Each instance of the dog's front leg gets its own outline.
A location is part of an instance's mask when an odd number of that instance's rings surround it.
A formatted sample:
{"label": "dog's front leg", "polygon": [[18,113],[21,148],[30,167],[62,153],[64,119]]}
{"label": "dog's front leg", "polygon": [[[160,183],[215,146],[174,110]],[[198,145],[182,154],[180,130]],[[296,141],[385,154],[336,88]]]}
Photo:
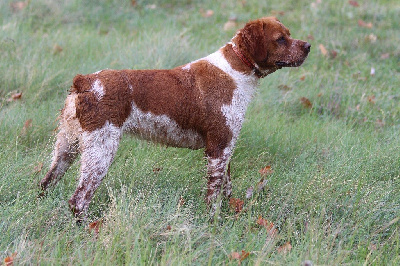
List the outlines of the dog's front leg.
{"label": "dog's front leg", "polygon": [[208,180],[207,187],[206,203],[212,208],[213,213],[221,203],[216,201],[223,187],[225,197],[226,196],[229,197],[232,191],[231,186],[230,174],[229,167],[229,162],[232,152],[231,145],[223,145],[227,147],[222,148],[220,143],[213,145],[209,142],[206,150],[207,160],[208,161],[207,168],[207,176]]}

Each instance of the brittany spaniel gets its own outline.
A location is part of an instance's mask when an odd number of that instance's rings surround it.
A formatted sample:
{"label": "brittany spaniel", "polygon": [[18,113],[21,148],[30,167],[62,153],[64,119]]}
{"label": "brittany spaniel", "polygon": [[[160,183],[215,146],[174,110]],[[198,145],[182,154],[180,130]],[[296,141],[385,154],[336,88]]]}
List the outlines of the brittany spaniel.
{"label": "brittany spaniel", "polygon": [[122,134],[128,132],[140,138],[175,147],[198,149],[204,148],[207,159],[207,187],[206,202],[215,210],[221,189],[228,198],[232,192],[229,167],[229,162],[244,119],[246,110],[260,79],[284,67],[296,67],[301,65],[309,53],[311,45],[304,41],[291,38],[289,30],[274,17],[266,17],[249,22],[225,45],[215,52],[203,58],[170,70],[103,70],[92,74],[75,76],[71,89],[60,115],[60,124],[50,169],[40,183],[43,191],[62,177],[79,153],[81,154],[80,177],[76,190],[68,202],[72,211],[77,218],[81,219],[85,216],[92,197],[108,170],[116,153]]}

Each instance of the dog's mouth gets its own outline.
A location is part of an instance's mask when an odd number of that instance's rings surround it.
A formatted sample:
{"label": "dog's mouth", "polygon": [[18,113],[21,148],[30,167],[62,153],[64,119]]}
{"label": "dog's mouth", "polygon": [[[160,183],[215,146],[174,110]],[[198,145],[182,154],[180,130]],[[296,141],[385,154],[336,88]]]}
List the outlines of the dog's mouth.
{"label": "dog's mouth", "polygon": [[304,59],[298,61],[292,62],[279,61],[275,62],[275,65],[280,68],[285,67],[297,67],[301,65],[304,61]]}

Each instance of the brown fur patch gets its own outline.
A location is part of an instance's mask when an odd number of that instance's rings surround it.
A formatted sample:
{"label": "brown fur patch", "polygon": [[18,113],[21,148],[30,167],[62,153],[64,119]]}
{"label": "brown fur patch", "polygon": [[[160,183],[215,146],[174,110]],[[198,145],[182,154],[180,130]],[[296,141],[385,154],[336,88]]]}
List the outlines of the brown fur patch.
{"label": "brown fur patch", "polygon": [[[76,114],[84,131],[92,131],[101,128],[107,120],[116,126],[121,127],[131,112],[132,100],[142,112],[149,112],[155,115],[165,115],[172,119],[183,129],[190,129],[196,131],[209,143],[212,150],[225,148],[231,137],[221,110],[222,104],[230,104],[236,84],[229,75],[206,61],[203,60],[192,64],[189,70],[182,70],[181,67],[169,70],[105,70],[96,74],[82,75],[77,75],[74,79],[72,91],[78,94],[76,102]],[[91,89],[96,80],[100,81],[104,91],[103,97],[99,100]],[[214,139],[209,141],[206,139]]]}

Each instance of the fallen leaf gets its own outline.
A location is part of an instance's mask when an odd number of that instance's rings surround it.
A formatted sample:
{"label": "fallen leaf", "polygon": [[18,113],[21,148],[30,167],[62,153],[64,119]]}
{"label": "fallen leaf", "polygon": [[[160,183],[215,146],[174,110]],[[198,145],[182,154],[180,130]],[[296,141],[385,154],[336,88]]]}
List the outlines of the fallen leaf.
{"label": "fallen leaf", "polygon": [[56,44],[53,46],[53,54],[58,54],[62,52],[63,50],[63,49],[60,45]]}
{"label": "fallen leaf", "polygon": [[13,12],[18,12],[22,10],[27,7],[28,3],[28,1],[24,2],[26,1],[16,1],[18,2],[14,2],[10,3],[10,6]]}
{"label": "fallen leaf", "polygon": [[292,244],[291,246],[290,242],[286,242],[285,244],[279,247],[278,247],[277,251],[279,252],[277,253],[283,254],[287,254],[292,248]]}
{"label": "fallen leaf", "polygon": [[373,33],[369,34],[366,38],[366,40],[372,43],[375,43],[377,40],[377,36],[374,34]]}
{"label": "fallen leaf", "polygon": [[305,75],[304,75],[300,77],[300,80],[303,81],[305,80]]}
{"label": "fallen leaf", "polygon": [[146,8],[150,9],[154,9],[153,10],[157,8],[157,5],[155,4],[150,4],[146,6]]}
{"label": "fallen leaf", "polygon": [[169,224],[166,228],[167,231],[171,230],[172,228]]}
{"label": "fallen leaf", "polygon": [[7,266],[12,266],[15,259],[17,255],[17,252],[13,252],[15,253],[12,253],[12,255],[5,258],[4,260],[4,264]]}
{"label": "fallen leaf", "polygon": [[237,28],[237,24],[236,20],[233,20],[231,19],[229,20],[225,23],[223,27],[224,31],[228,31],[235,30]]}
{"label": "fallen leaf", "polygon": [[19,93],[15,93],[11,94],[11,96],[7,101],[9,102],[19,100],[22,98],[22,94],[21,92]]}
{"label": "fallen leaf", "polygon": [[43,162],[39,162],[34,168],[34,172],[37,173],[41,172],[41,171],[43,167]]}
{"label": "fallen leaf", "polygon": [[324,45],[323,44],[319,44],[319,48],[323,56],[325,56],[329,53],[328,52]]}
{"label": "fallen leaf", "polygon": [[214,11],[212,10],[207,10],[205,11],[204,9],[200,9],[201,16],[207,18],[208,18],[214,15]]}
{"label": "fallen leaf", "polygon": [[100,230],[103,225],[103,220],[101,219],[98,220],[93,222],[89,224],[89,232],[94,232],[95,235],[99,235],[98,234]]}
{"label": "fallen leaf", "polygon": [[385,122],[380,119],[377,119],[375,123],[377,127],[384,127],[385,126]]}
{"label": "fallen leaf", "polygon": [[178,202],[178,206],[180,207],[184,205],[185,203],[185,201],[183,197],[181,195],[180,198]]}
{"label": "fallen leaf", "polygon": [[383,59],[387,59],[391,56],[390,55],[389,53],[383,53],[385,54],[381,54],[380,58]]}
{"label": "fallen leaf", "polygon": [[338,51],[332,50],[331,50],[329,54],[331,56],[329,57],[333,59],[336,58],[338,53],[336,52]]}
{"label": "fallen leaf", "polygon": [[282,84],[278,86],[278,89],[285,91],[288,91],[292,89],[288,86],[283,84]]}
{"label": "fallen leaf", "polygon": [[368,23],[360,19],[358,20],[358,24],[360,27],[371,28],[373,27],[373,24],[370,22],[368,22]]}
{"label": "fallen leaf", "polygon": [[237,252],[233,252],[230,254],[230,258],[233,259],[239,260],[240,258],[240,254]]}
{"label": "fallen leaf", "polygon": [[244,203],[241,199],[235,198],[231,198],[229,202],[229,204],[230,208],[234,210],[236,214],[237,213],[240,213],[242,211]]}
{"label": "fallen leaf", "polygon": [[284,16],[285,15],[285,11],[272,10],[271,12],[271,16],[277,17],[278,16]]}
{"label": "fallen leaf", "polygon": [[367,98],[370,103],[375,104],[376,103],[375,99],[375,95],[370,95],[372,96],[368,96],[368,98]]}
{"label": "fallen leaf", "polygon": [[267,231],[268,236],[273,237],[273,238],[277,236],[278,231],[272,222],[271,222],[266,219],[262,218],[262,216],[258,216],[260,217],[257,220],[257,224],[265,228]]}
{"label": "fallen leaf", "polygon": [[158,173],[163,169],[160,167],[154,167],[153,169],[153,173]]}
{"label": "fallen leaf", "polygon": [[309,99],[305,97],[301,97],[300,100],[300,101],[305,108],[307,108],[311,109],[313,105]]}
{"label": "fallen leaf", "polygon": [[134,8],[137,4],[137,1],[135,0],[131,0],[131,4]]}
{"label": "fallen leaf", "polygon": [[240,261],[242,261],[248,257],[250,253],[243,250],[242,249],[240,257]]}
{"label": "fallen leaf", "polygon": [[259,170],[259,172],[262,176],[266,176],[272,174],[273,172],[273,171],[270,165],[267,166]]}
{"label": "fallen leaf", "polygon": [[248,199],[252,197],[254,190],[254,189],[252,186],[250,187],[246,190],[246,199]]}
{"label": "fallen leaf", "polygon": [[29,119],[25,121],[24,124],[23,129],[22,127],[21,134],[24,135],[25,135],[29,129],[30,128],[32,127],[32,119]]}
{"label": "fallen leaf", "polygon": [[243,250],[242,249],[241,253],[237,252],[232,252],[229,257],[230,257],[231,260],[238,260],[238,262],[239,264],[250,255],[250,253]]}
{"label": "fallen leaf", "polygon": [[351,0],[349,2],[349,4],[354,7],[359,7],[359,3],[357,1]]}

